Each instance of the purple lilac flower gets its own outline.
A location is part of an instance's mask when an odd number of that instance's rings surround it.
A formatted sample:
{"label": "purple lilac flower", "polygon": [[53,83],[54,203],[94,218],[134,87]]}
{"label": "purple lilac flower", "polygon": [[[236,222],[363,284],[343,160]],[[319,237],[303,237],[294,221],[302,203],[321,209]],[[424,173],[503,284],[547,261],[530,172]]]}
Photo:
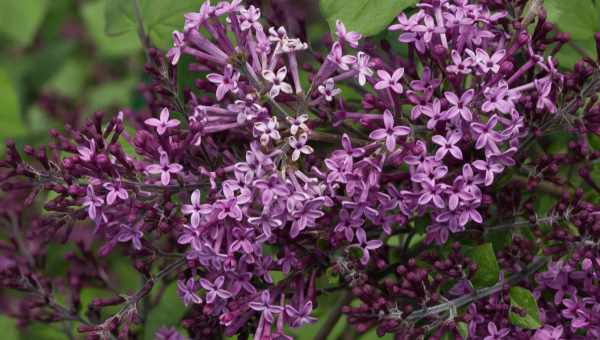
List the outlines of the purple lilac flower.
{"label": "purple lilac flower", "polygon": [[179,173],[183,170],[183,166],[177,163],[169,163],[169,157],[167,153],[161,150],[160,155],[160,164],[151,164],[146,167],[146,171],[151,174],[161,174],[161,183],[165,186],[169,185],[171,179],[171,175]]}
{"label": "purple lilac flower", "polygon": [[156,128],[156,130],[159,135],[163,135],[169,128],[173,128],[179,126],[180,121],[176,119],[169,119],[170,113],[168,108],[164,108],[160,114],[160,119],[152,118],[145,120],[145,124]]}
{"label": "purple lilac flower", "polygon": [[271,300],[269,291],[264,289],[261,293],[258,301],[253,301],[249,303],[249,307],[257,311],[261,312],[264,317],[269,323],[273,323],[274,319],[273,314],[277,314],[281,313],[284,309],[283,307],[271,304],[270,300]]}
{"label": "purple lilac flower", "polygon": [[225,300],[229,299],[232,295],[232,293],[222,288],[225,280],[225,276],[219,276],[212,282],[206,279],[202,278],[200,279],[200,283],[201,287],[207,291],[206,298],[206,303],[211,303],[215,302],[216,298],[218,297]]}
{"label": "purple lilac flower", "polygon": [[410,128],[405,126],[395,126],[394,122],[394,118],[392,114],[389,110],[386,110],[383,115],[383,119],[385,128],[376,130],[370,133],[369,137],[374,140],[385,140],[385,144],[388,151],[391,152],[395,150],[396,146],[396,141],[397,137],[406,136],[411,132]]}

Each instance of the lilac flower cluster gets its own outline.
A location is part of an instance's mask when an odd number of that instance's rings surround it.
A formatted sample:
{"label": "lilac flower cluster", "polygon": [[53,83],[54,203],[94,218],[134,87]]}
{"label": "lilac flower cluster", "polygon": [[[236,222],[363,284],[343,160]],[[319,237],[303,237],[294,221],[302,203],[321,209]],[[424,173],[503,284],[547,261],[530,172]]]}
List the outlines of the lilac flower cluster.
{"label": "lilac flower cluster", "polygon": [[[552,339],[600,336],[596,288],[600,266],[598,250],[600,210],[557,178],[561,167],[597,160],[600,154],[590,150],[586,136],[594,131],[596,99],[586,101],[599,86],[590,61],[580,62],[574,72],[560,71],[553,55],[569,40],[539,13],[532,27],[497,1],[440,0],[420,2],[411,14],[401,13],[389,29],[408,52],[396,53],[389,42],[364,38],[338,21],[322,53],[309,48],[308,43],[282,26],[264,26],[260,8],[236,0],[202,4],[198,12],[186,13],[184,29],[173,33],[174,44],[165,59],[153,49],[146,69],[155,83],[143,88],[150,112],[123,111],[108,120],[99,112],[81,130],[51,131],[54,141],[48,148],[24,150],[35,162],[24,161],[12,143],[2,164],[2,189],[23,200],[3,213],[14,226],[13,245],[0,243],[3,285],[35,294],[55,320],[80,320],[80,330],[93,337],[130,336],[129,324],[139,321],[138,304],[159,280],[176,281],[178,294],[189,311],[181,323],[195,339],[253,333],[255,339],[291,339],[286,330],[313,323],[318,296],[330,290],[343,290],[362,305],[340,308],[360,332],[376,327],[378,334],[394,333],[398,339],[420,336],[442,337],[448,332],[461,336],[461,323],[471,337],[487,339],[520,338]],[[79,243],[81,253],[72,253],[71,277],[93,279],[109,287],[100,257],[116,252],[127,254],[147,283],[132,296],[96,300],[90,308],[93,316],[107,306],[122,305],[120,312],[102,320],[84,319],[49,298],[53,281],[42,282],[36,261],[55,237]],[[489,242],[487,235],[505,226],[493,225],[504,218],[515,220],[508,225],[510,245],[495,250],[504,277],[481,295],[472,284],[480,265],[464,253],[460,242],[469,233],[475,245]],[[507,283],[530,287],[539,299],[552,292],[554,298],[539,305],[543,313],[537,331],[510,324]],[[566,154],[528,158],[526,151],[537,138],[566,123],[578,134]],[[29,219],[23,213],[41,191],[54,192],[44,203],[46,213],[32,220],[27,243],[19,233],[19,224]],[[544,221],[531,208],[538,193],[564,196]],[[174,68],[178,66],[197,76],[194,88],[180,97]],[[25,313],[25,304],[11,314],[24,320],[41,320],[46,314]],[[164,327],[156,334],[158,339],[182,339],[174,329]],[[522,218],[535,227],[528,240],[518,232]],[[582,167],[578,175],[597,192],[588,168]],[[321,287],[321,276],[335,276],[340,286]],[[86,220],[94,222],[93,231],[81,232]],[[566,227],[578,229],[578,236],[567,236]],[[25,256],[20,261],[7,253],[15,250]],[[515,13],[523,13],[526,4],[518,2]],[[71,294],[79,295],[83,284],[77,283]],[[127,132],[126,121],[135,128],[135,136]],[[539,227],[549,221],[551,232]],[[92,241],[102,243],[94,251]],[[548,270],[537,273],[549,261]],[[580,109],[590,113],[582,119]]]}

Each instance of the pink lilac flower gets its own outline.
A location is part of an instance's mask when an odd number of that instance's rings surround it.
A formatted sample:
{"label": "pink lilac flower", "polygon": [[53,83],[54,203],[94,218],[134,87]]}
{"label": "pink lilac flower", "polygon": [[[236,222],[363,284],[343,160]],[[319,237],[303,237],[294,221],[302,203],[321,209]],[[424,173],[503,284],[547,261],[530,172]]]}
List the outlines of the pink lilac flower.
{"label": "pink lilac flower", "polygon": [[432,137],[432,141],[440,146],[437,151],[435,156],[438,161],[443,159],[448,152],[456,159],[462,159],[463,157],[462,152],[460,148],[455,145],[461,140],[462,136],[460,133],[452,133],[448,138],[444,137],[440,135],[436,135]]}
{"label": "pink lilac flower", "polygon": [[254,127],[255,136],[259,136],[261,144],[264,146],[268,145],[271,140],[276,141],[280,140],[281,138],[280,134],[278,130],[279,123],[276,117],[271,117],[266,123],[262,122],[257,122]]}
{"label": "pink lilac flower", "polygon": [[343,51],[340,42],[335,42],[332,46],[331,51],[327,58],[336,65],[343,71],[348,71],[350,68],[350,66],[356,63],[357,59],[355,56],[349,55],[343,55]]}
{"label": "pink lilac flower", "polygon": [[404,73],[404,68],[399,68],[394,71],[391,76],[387,71],[381,69],[377,71],[377,74],[380,79],[381,80],[374,85],[375,89],[379,90],[383,90],[389,88],[391,88],[395,93],[400,94],[403,92],[403,88],[399,81],[403,77]]}
{"label": "pink lilac flower", "polygon": [[274,319],[273,314],[278,314],[284,311],[283,307],[271,304],[270,294],[268,290],[265,290],[261,293],[258,301],[253,301],[248,304],[253,310],[260,311],[264,317],[269,323],[273,323]]}
{"label": "pink lilac flower", "polygon": [[267,70],[263,71],[263,78],[267,80],[267,81],[271,83],[271,88],[268,95],[272,98],[276,97],[282,92],[289,94],[293,92],[292,86],[284,81],[286,77],[287,73],[287,68],[284,66],[278,70],[276,74],[271,70]]}
{"label": "pink lilac flower", "polygon": [[298,309],[291,305],[285,305],[285,311],[286,315],[292,320],[291,327],[296,328],[301,327],[304,325],[316,322],[318,319],[309,315],[312,313],[313,305],[311,300],[307,301]]}
{"label": "pink lilac flower", "polygon": [[552,87],[552,83],[548,79],[542,80],[535,79],[534,82],[536,89],[538,92],[538,98],[536,106],[539,110],[546,109],[551,113],[555,113],[557,110],[557,108],[553,101],[549,97],[551,93]]}
{"label": "pink lilac flower", "polygon": [[424,15],[424,24],[420,24],[415,26],[413,30],[416,32],[423,34],[423,41],[426,43],[430,43],[433,38],[433,34],[440,34],[445,32],[444,27],[438,26],[436,24],[433,17],[428,15]]}
{"label": "pink lilac flower", "polygon": [[337,36],[340,40],[348,42],[348,43],[351,47],[356,48],[358,47],[359,40],[363,37],[362,36],[361,34],[357,32],[347,31],[345,26],[340,20],[336,20],[336,34]]}
{"label": "pink lilac flower", "polygon": [[96,144],[94,139],[90,139],[89,142],[89,147],[83,146],[79,146],[78,145],[77,150],[79,154],[79,158],[83,161],[92,161],[96,153]]}
{"label": "pink lilac flower", "polygon": [[426,106],[422,107],[422,111],[425,115],[429,117],[429,119],[426,125],[428,129],[434,129],[439,122],[444,119],[444,112],[441,111],[441,101],[436,98],[430,106]]}
{"label": "pink lilac flower", "polygon": [[290,125],[290,133],[291,135],[295,135],[299,132],[307,132],[310,130],[307,124],[306,123],[310,117],[306,114],[302,114],[297,117],[287,117],[288,122]]}
{"label": "pink lilac flower", "polygon": [[408,135],[411,131],[409,127],[403,126],[395,126],[394,119],[392,113],[388,110],[386,110],[383,115],[383,119],[385,128],[375,130],[370,133],[369,138],[373,140],[385,140],[385,144],[388,151],[391,152],[395,150],[396,146],[396,139],[399,137]]}
{"label": "pink lilac flower", "polygon": [[231,298],[232,294],[227,290],[222,288],[224,284],[225,280],[225,276],[219,276],[212,282],[206,279],[202,278],[200,279],[200,283],[201,287],[207,291],[206,298],[206,303],[213,303],[218,298],[225,300]]}
{"label": "pink lilac flower", "polygon": [[103,184],[104,188],[109,191],[106,196],[106,201],[107,205],[112,205],[116,200],[118,198],[122,200],[127,200],[129,197],[127,190],[122,187],[121,183],[117,183],[117,185],[108,182]]}
{"label": "pink lilac flower", "polygon": [[134,249],[138,250],[142,250],[141,239],[144,234],[140,228],[142,223],[136,223],[131,226],[125,224],[121,224],[119,233],[116,238],[120,242],[131,242]]}
{"label": "pink lilac flower", "polygon": [[256,7],[252,5],[247,8],[240,8],[240,27],[243,32],[253,27],[256,29],[262,29],[262,27],[258,21],[261,17],[261,13],[260,9]]}
{"label": "pink lilac flower", "polygon": [[361,86],[363,86],[366,84],[367,78],[373,76],[373,71],[370,67],[370,56],[365,53],[361,51],[357,54],[355,67],[358,72],[358,81]]}
{"label": "pink lilac flower", "polygon": [[177,174],[183,170],[183,166],[177,163],[170,163],[168,154],[162,150],[160,153],[160,164],[153,164],[146,166],[146,171],[151,174],[161,174],[161,183],[165,186],[169,185],[171,179],[171,175]]}
{"label": "pink lilac flower", "polygon": [[490,161],[477,160],[472,163],[473,167],[485,173],[485,179],[484,183],[487,187],[492,184],[494,179],[494,175],[503,172],[504,168],[501,164]]}
{"label": "pink lilac flower", "polygon": [[474,132],[478,135],[477,140],[475,145],[476,149],[481,149],[485,147],[488,147],[492,149],[497,150],[498,148],[496,144],[497,143],[502,141],[502,135],[493,129],[497,126],[498,118],[496,115],[492,115],[486,124],[479,123],[475,122],[471,123],[471,127]]}
{"label": "pink lilac flower", "polygon": [[379,248],[383,245],[382,241],[378,239],[374,240],[367,240],[366,232],[362,229],[357,229],[356,235],[358,242],[358,246],[362,249],[363,255],[360,260],[363,265],[367,265],[369,261],[370,257],[370,251],[375,250]]}
{"label": "pink lilac flower", "polygon": [[444,95],[448,102],[451,106],[446,112],[445,119],[451,119],[455,117],[460,115],[464,120],[468,122],[472,121],[473,117],[472,113],[468,105],[472,102],[475,93],[473,89],[469,89],[462,94],[460,98],[453,92],[445,92]]}
{"label": "pink lilac flower", "polygon": [[101,198],[96,196],[92,185],[88,185],[86,189],[86,196],[84,197],[83,206],[88,208],[88,215],[91,220],[95,220],[97,216],[97,208],[102,207],[105,201]]}
{"label": "pink lilac flower", "polygon": [[310,146],[306,144],[308,140],[308,136],[306,133],[302,133],[297,138],[294,136],[289,137],[289,145],[293,150],[291,160],[296,162],[300,158],[301,154],[309,155],[314,152],[314,149]]}
{"label": "pink lilac flower", "polygon": [[487,326],[488,334],[488,336],[484,337],[484,340],[499,340],[504,338],[510,333],[510,329],[506,328],[503,328],[499,330],[494,322],[489,322]]}
{"label": "pink lilac flower", "polygon": [[565,339],[563,336],[563,327],[559,325],[555,327],[547,325],[542,328],[537,330],[533,337],[533,340],[561,340]]}
{"label": "pink lilac flower", "polygon": [[167,56],[171,62],[172,65],[177,65],[181,56],[182,50],[185,47],[184,34],[180,32],[176,31],[174,31],[172,35],[173,37],[173,46],[168,52]]}
{"label": "pink lilac flower", "polygon": [[319,85],[318,90],[324,97],[328,102],[332,101],[334,97],[340,94],[341,90],[335,87],[334,79],[330,78],[325,81],[324,85]]}
{"label": "pink lilac flower", "polygon": [[155,127],[158,134],[163,135],[167,129],[172,128],[179,126],[180,121],[176,119],[169,119],[170,113],[168,108],[163,108],[160,114],[160,119],[150,118],[145,120],[145,124],[151,126]]}
{"label": "pink lilac flower", "polygon": [[500,70],[500,63],[504,58],[506,54],[506,50],[497,50],[491,57],[487,52],[480,48],[479,48],[474,52],[471,50],[467,49],[466,52],[470,57],[480,69],[483,73],[487,73],[491,71],[494,73],[498,73]]}
{"label": "pink lilac flower", "polygon": [[211,73],[207,75],[207,79],[212,83],[217,84],[216,97],[219,102],[223,99],[228,92],[237,93],[238,91],[238,83],[240,75],[236,70],[235,72],[232,65],[229,64],[225,66],[224,74]]}
{"label": "pink lilac flower", "polygon": [[197,286],[196,281],[192,278],[190,278],[186,281],[182,280],[178,280],[177,283],[178,293],[181,297],[185,306],[192,304],[202,304],[202,299],[197,293]]}
{"label": "pink lilac flower", "polygon": [[212,210],[212,206],[209,204],[200,204],[201,193],[199,189],[193,191],[191,198],[191,204],[186,204],[182,205],[181,212],[185,215],[191,215],[191,224],[193,227],[197,227],[200,225],[201,215],[208,215]]}

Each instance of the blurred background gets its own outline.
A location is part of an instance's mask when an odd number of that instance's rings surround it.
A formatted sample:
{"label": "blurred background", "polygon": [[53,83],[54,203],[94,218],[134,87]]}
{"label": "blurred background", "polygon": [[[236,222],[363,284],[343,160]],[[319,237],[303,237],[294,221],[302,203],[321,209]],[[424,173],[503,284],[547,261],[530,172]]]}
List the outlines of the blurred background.
{"label": "blurred background", "polygon": [[140,108],[143,104],[143,99],[136,91],[143,72],[143,57],[135,31],[126,32],[118,36],[106,36],[105,31],[105,0],[0,0],[0,139],[11,138],[19,144],[38,144],[46,140],[49,128],[62,126],[66,123],[76,126],[96,110],[110,111],[123,107]]}
{"label": "blurred background", "polygon": [[[48,140],[48,129],[53,128],[62,129],[66,123],[77,127],[95,111],[104,111],[111,115],[126,107],[140,111],[144,106],[144,54],[137,36],[134,18],[120,12],[119,6],[129,0],[0,0],[0,140],[14,139],[20,148],[26,144],[39,145]],[[562,66],[571,67],[582,56],[596,57],[593,34],[600,30],[600,13],[593,0],[546,0],[548,15],[562,30],[571,32],[573,43],[561,52],[559,58]],[[141,0],[148,31],[155,45],[165,50],[171,45],[170,39],[172,30],[180,29],[183,23],[182,13],[198,9],[203,0]],[[19,330],[12,319],[0,315],[0,339],[40,339],[45,340],[68,339],[59,325],[50,326],[39,324]],[[318,12],[319,0],[272,0],[290,3],[302,9],[298,12],[307,23],[305,34],[314,47],[328,30],[328,25]],[[168,324],[177,319],[184,309],[173,288],[165,296],[165,300],[156,312],[156,325]],[[126,264],[115,259],[114,266],[124,289],[135,289],[139,283],[137,274]],[[49,253],[49,266],[55,266],[56,275],[60,275],[65,264],[62,258],[66,249],[55,249]],[[331,338],[343,338],[353,332],[342,322],[338,322]],[[300,339],[310,339],[322,325],[320,323],[301,329]],[[93,298],[106,292],[86,291],[82,297],[84,307]],[[334,306],[339,296],[331,294],[319,302],[323,306]],[[558,147],[565,147],[565,141],[558,134],[549,141]],[[254,0],[253,4],[269,9],[270,0]],[[328,311],[327,307],[318,309],[317,314],[324,314]],[[361,339],[377,338],[373,332]],[[376,38],[386,38],[386,32]],[[0,142],[0,155],[4,146]]]}

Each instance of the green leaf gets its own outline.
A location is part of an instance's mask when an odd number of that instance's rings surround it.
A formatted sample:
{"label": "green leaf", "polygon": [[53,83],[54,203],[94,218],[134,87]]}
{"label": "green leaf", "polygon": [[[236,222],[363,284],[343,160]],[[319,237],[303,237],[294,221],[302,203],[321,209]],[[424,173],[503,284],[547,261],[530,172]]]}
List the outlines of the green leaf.
{"label": "green leaf", "polygon": [[2,315],[0,315],[0,329],[2,329],[2,338],[5,339],[11,340],[16,339],[18,339],[18,330],[16,326],[16,321],[6,316]]}
{"label": "green leaf", "polygon": [[100,85],[89,90],[88,105],[89,110],[93,111],[98,110],[105,109],[112,106],[115,107],[125,107],[130,104],[137,80],[134,78],[127,78],[112,82],[108,82]]}
{"label": "green leaf", "polygon": [[416,4],[417,0],[320,0],[320,7],[323,15],[329,24],[332,31],[334,31],[336,20],[341,20],[349,31],[356,31],[366,36],[372,36],[382,31],[399,15],[401,11]]}
{"label": "green leaf", "polygon": [[185,307],[177,294],[177,283],[173,282],[166,288],[160,301],[149,313],[144,331],[144,340],[153,340],[156,331],[163,326],[175,326],[179,325],[180,319],[185,315]]}
{"label": "green leaf", "polygon": [[91,69],[89,63],[82,59],[74,58],[68,60],[48,82],[44,87],[50,90],[54,93],[60,94],[70,98],[76,98],[84,88]]}
{"label": "green leaf", "polygon": [[[544,0],[544,6],[547,11],[549,21],[557,25],[560,30],[571,34],[572,39],[571,43],[595,59],[596,53],[594,37],[595,32],[600,31],[600,23],[599,6],[590,0],[573,0],[569,1],[561,0]],[[562,67],[572,68],[578,60],[582,58],[582,54],[572,46],[567,45],[562,48],[557,57]]]}
{"label": "green leaf", "polygon": [[500,270],[496,258],[493,247],[491,243],[487,243],[476,247],[466,248],[466,255],[472,259],[478,265],[478,269],[472,279],[473,285],[478,288],[492,286],[498,281]]}
{"label": "green leaf", "polygon": [[20,103],[18,95],[14,85],[11,79],[3,69],[0,69],[0,106],[2,121],[0,125],[0,139],[3,140],[6,138],[12,138],[25,135],[27,131],[22,119]]}
{"label": "green leaf", "polygon": [[467,323],[463,322],[458,322],[457,327],[458,331],[464,340],[469,338],[469,332]]}
{"label": "green leaf", "polygon": [[109,57],[129,55],[139,50],[141,46],[136,33],[132,32],[115,37],[106,35],[104,30],[105,24],[105,17],[103,14],[107,5],[103,0],[85,3],[82,7],[82,16],[86,26],[97,46],[99,54]]}
{"label": "green leaf", "polygon": [[0,32],[21,46],[28,46],[33,39],[45,15],[48,5],[48,0],[4,0],[0,2]]}
{"label": "green leaf", "polygon": [[38,340],[67,340],[69,339],[65,333],[61,330],[59,330],[60,324],[53,325],[40,323],[34,323],[21,332],[19,338],[21,340],[29,340],[33,339]]}
{"label": "green leaf", "polygon": [[[519,287],[511,287],[510,292],[511,309],[509,312],[509,318],[512,324],[519,327],[527,329],[538,329],[541,325],[539,311],[535,298],[529,290]],[[517,307],[527,313],[525,316],[521,316],[512,310]]]}
{"label": "green leaf", "polygon": [[144,25],[144,29],[154,43],[161,48],[168,48],[172,43],[171,38],[173,30],[180,30],[183,26],[184,18],[184,14],[188,12],[197,11],[201,4],[196,0],[171,0],[167,1],[161,0],[108,0],[105,12],[106,23],[105,27],[105,31],[108,35],[115,36],[130,32],[137,32],[138,26],[134,5],[134,1],[138,1],[140,14]]}

